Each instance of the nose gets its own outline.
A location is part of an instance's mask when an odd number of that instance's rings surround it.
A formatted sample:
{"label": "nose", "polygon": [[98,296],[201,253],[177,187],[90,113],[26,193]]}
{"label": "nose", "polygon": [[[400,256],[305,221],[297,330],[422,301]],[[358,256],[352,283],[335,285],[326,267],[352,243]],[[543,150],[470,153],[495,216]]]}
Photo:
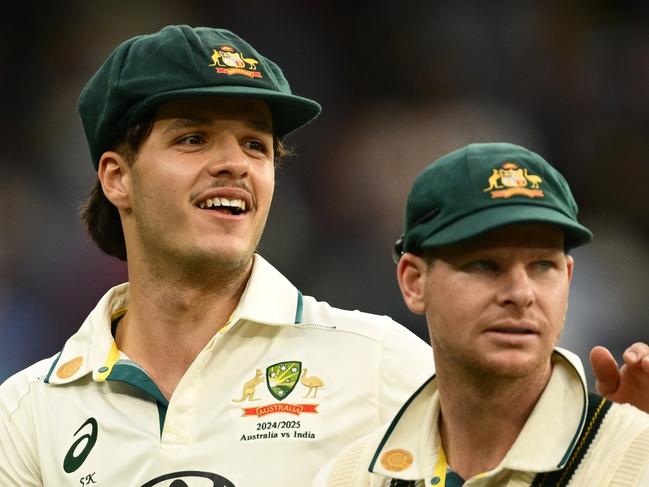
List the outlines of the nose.
{"label": "nose", "polygon": [[223,134],[215,140],[214,144],[209,153],[209,158],[207,164],[207,170],[210,175],[214,177],[229,177],[235,179],[243,179],[248,176],[249,166],[249,161],[247,156],[240,145],[236,137],[232,134]]}
{"label": "nose", "polygon": [[517,267],[509,269],[500,276],[502,281],[499,285],[497,296],[498,301],[501,306],[512,306],[521,309],[527,308],[533,304],[535,300],[535,292],[533,282],[526,270],[523,266]]}

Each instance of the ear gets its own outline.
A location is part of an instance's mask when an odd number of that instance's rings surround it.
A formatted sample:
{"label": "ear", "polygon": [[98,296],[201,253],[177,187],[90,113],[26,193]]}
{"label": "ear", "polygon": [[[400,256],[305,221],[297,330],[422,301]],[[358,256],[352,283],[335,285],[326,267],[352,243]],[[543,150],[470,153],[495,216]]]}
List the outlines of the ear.
{"label": "ear", "polygon": [[571,255],[566,255],[566,264],[568,276],[568,282],[570,283],[572,279],[574,270],[574,259]]}
{"label": "ear", "polygon": [[98,177],[105,195],[110,202],[120,210],[125,210],[130,209],[130,202],[131,182],[130,167],[124,158],[118,153],[112,151],[108,151],[103,153],[98,166]]}
{"label": "ear", "polygon": [[428,264],[425,260],[420,257],[410,253],[406,253],[401,256],[397,266],[397,278],[404,302],[411,312],[418,314],[424,314],[426,309],[425,293]]}

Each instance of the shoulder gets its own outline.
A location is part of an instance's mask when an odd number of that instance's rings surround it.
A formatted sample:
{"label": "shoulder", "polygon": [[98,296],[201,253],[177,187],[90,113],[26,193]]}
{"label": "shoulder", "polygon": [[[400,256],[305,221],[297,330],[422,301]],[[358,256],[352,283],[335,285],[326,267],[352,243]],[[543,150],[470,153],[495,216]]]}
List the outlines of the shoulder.
{"label": "shoulder", "polygon": [[[613,446],[620,452],[631,449],[636,448],[635,439],[643,435],[649,435],[649,414],[646,413],[629,404],[623,404],[611,403],[610,407],[603,419],[595,438],[594,445],[596,448],[606,450]],[[647,453],[649,456],[649,436],[647,436]]]}
{"label": "shoulder", "polygon": [[[348,381],[352,381],[351,377],[355,377],[357,388],[361,383],[378,407],[378,425],[387,422],[408,398],[435,371],[432,349],[428,343],[405,327],[388,317],[363,312],[356,310],[352,311],[339,309],[309,297],[304,297],[302,320],[298,327],[317,328],[316,339],[309,332],[309,342],[317,344],[317,354],[329,357],[334,350],[338,358],[336,362],[345,369]],[[371,431],[365,427],[364,432]]]}
{"label": "shoulder", "polygon": [[53,366],[58,358],[58,354],[46,359],[42,360],[19,372],[8,378],[4,383],[0,384],[0,411],[10,417],[21,405],[25,398],[29,396],[34,385],[45,381]]}
{"label": "shoulder", "polygon": [[[649,480],[649,414],[628,404],[613,404],[609,412],[610,418],[607,429],[612,433],[604,436],[607,440],[603,447],[616,461],[613,467],[615,473],[611,485],[646,485],[646,480]],[[615,451],[620,451],[619,459],[615,459]],[[631,479],[635,479],[628,484],[622,483]]]}
{"label": "shoulder", "polygon": [[603,421],[598,436],[598,442],[603,449],[615,448],[619,451],[626,451],[628,455],[633,456],[642,451],[642,455],[646,460],[649,467],[649,414],[629,404],[621,404],[613,403]]}
{"label": "shoulder", "polygon": [[302,325],[319,325],[333,329],[341,333],[354,334],[377,341],[382,341],[387,333],[419,338],[406,328],[385,315],[380,315],[354,310],[345,310],[332,306],[326,302],[317,300],[310,296],[304,296],[303,304]]}
{"label": "shoulder", "polygon": [[359,311],[342,310],[310,297],[304,297],[304,311],[301,326],[309,327],[313,326],[321,328],[329,335],[328,342],[352,351],[358,363],[362,361],[361,356],[371,355],[376,359],[371,361],[382,378],[376,386],[389,405],[387,415],[404,400],[425,380],[434,372],[433,350],[427,342],[405,327],[388,317]]}
{"label": "shoulder", "polygon": [[649,428],[649,414],[629,404],[624,404],[612,403],[609,411],[605,418],[603,425],[609,428],[614,427],[612,426],[627,428],[642,429]]}

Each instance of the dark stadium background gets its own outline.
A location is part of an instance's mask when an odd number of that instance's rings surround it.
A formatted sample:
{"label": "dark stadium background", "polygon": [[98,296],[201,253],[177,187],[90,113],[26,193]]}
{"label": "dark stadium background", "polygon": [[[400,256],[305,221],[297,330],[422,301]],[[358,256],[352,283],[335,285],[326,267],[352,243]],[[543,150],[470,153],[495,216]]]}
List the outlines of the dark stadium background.
{"label": "dark stadium background", "polygon": [[84,234],[76,209],[95,179],[74,105],[82,86],[117,43],[133,35],[152,32],[171,22],[228,27],[282,66],[296,93],[319,99],[325,110],[316,122],[289,139],[299,156],[286,162],[278,175],[275,202],[261,252],[305,293],[339,306],[389,315],[426,338],[424,318],[410,315],[400,300],[390,256],[391,244],[400,232],[402,213],[410,182],[424,166],[442,154],[473,141],[511,141],[540,152],[566,175],[581,206],[582,221],[593,229],[597,240],[589,247],[576,251],[576,276],[563,344],[579,353],[584,361],[593,344],[608,344],[619,358],[624,346],[638,340],[649,340],[649,93],[649,5],[643,2],[448,1],[304,2],[123,1],[11,2],[4,7],[0,51],[0,205],[0,381],[31,362],[56,353],[107,289],[125,279],[125,267],[116,260],[102,256]]}

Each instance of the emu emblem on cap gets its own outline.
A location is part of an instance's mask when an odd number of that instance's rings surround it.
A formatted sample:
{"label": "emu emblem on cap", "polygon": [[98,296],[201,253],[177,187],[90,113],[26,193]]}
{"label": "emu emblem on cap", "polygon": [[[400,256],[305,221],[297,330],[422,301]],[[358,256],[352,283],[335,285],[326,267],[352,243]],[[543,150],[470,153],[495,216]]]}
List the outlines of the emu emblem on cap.
{"label": "emu emblem on cap", "polygon": [[250,78],[261,78],[262,74],[257,69],[257,65],[259,61],[253,58],[245,58],[242,53],[236,50],[232,46],[224,45],[218,49],[214,49],[211,58],[213,62],[208,66],[215,67],[216,72],[220,74],[233,75],[238,74],[246,76]]}
{"label": "emu emblem on cap", "polygon": [[488,180],[489,186],[482,191],[491,192],[491,198],[508,198],[515,195],[525,196],[532,198],[543,197],[544,194],[540,187],[543,182],[541,178],[537,175],[529,174],[527,168],[520,168],[516,163],[507,161],[503,163],[501,168],[493,169],[492,174]]}

